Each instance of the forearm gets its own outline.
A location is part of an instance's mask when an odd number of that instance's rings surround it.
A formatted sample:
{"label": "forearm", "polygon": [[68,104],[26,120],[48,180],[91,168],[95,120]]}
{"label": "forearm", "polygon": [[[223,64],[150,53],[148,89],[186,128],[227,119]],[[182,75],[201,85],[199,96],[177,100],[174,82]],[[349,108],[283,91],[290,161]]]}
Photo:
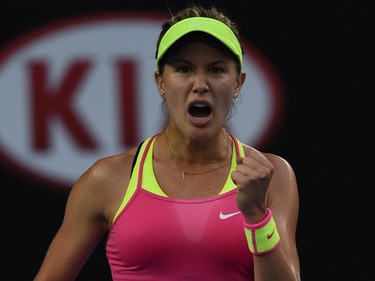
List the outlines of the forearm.
{"label": "forearm", "polygon": [[300,273],[298,260],[295,258],[290,258],[286,256],[282,249],[281,245],[278,245],[273,251],[263,255],[254,256],[254,273],[256,281],[300,281]]}
{"label": "forearm", "polygon": [[269,280],[276,281],[296,281],[300,280],[299,275],[299,261],[296,246],[292,235],[287,233],[284,228],[280,228],[280,234],[272,213],[271,209],[267,209],[267,214],[261,221],[251,224],[244,220],[244,227],[246,238],[248,243],[249,251],[253,253],[254,259],[254,264],[255,280],[260,281],[265,281]]}

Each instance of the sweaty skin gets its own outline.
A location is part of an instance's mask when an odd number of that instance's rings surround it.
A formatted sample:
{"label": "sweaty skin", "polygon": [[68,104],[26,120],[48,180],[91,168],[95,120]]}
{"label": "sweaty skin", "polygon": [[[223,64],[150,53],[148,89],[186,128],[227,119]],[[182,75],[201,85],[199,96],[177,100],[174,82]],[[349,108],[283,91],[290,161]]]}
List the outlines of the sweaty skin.
{"label": "sweaty skin", "polygon": [[[277,155],[261,152],[239,141],[226,127],[226,122],[231,113],[234,101],[240,94],[241,88],[246,79],[246,74],[240,69],[237,57],[219,41],[205,33],[193,32],[179,40],[166,52],[154,77],[158,92],[166,107],[168,120],[164,128],[152,141],[148,138],[141,146],[136,146],[125,152],[100,159],[81,175],[72,188],[67,201],[63,222],[52,242],[34,281],[71,281],[75,279],[97,245],[108,234],[106,251],[113,275],[113,280],[209,280],[216,276],[216,280],[299,281],[300,268],[295,236],[299,210],[298,189],[293,169],[286,160]],[[248,248],[242,223],[255,224],[261,222],[267,214],[267,207],[271,210],[281,241],[271,252],[261,255],[252,255]],[[223,15],[214,10],[194,7],[179,14],[180,18],[208,14],[223,20]],[[242,124],[244,130],[248,130],[248,124]]]}

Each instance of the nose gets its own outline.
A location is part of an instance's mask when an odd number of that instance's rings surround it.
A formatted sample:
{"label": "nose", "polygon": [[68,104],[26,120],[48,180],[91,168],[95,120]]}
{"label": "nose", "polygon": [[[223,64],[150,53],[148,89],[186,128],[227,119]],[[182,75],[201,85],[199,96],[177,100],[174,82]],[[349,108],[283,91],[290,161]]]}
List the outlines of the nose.
{"label": "nose", "polygon": [[198,71],[194,77],[194,78],[193,92],[200,94],[207,92],[209,89],[209,87],[206,75],[200,71],[199,72]]}

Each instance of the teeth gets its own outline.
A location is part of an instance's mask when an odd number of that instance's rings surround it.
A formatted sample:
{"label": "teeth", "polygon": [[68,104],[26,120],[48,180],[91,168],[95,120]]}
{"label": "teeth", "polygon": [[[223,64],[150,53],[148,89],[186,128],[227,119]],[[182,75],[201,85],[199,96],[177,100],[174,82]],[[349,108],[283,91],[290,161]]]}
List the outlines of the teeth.
{"label": "teeth", "polygon": [[211,111],[209,107],[205,103],[201,102],[202,103],[197,102],[199,103],[194,103],[190,109],[189,108],[189,113],[192,115],[195,120],[206,120],[208,117]]}
{"label": "teeth", "polygon": [[194,106],[199,107],[204,107],[207,105],[203,104],[199,103],[200,104],[194,104]]}

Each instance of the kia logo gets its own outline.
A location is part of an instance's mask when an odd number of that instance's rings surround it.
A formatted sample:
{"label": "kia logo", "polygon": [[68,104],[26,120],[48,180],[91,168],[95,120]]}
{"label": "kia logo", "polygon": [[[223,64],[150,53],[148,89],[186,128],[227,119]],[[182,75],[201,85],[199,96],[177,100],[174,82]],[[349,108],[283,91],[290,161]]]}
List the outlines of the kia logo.
{"label": "kia logo", "polygon": [[[132,12],[89,15],[49,24],[9,43],[0,50],[0,165],[49,187],[69,188],[78,177],[99,158],[123,152],[149,136],[161,131],[166,121],[165,116],[161,109],[161,100],[154,82],[156,40],[167,15],[163,14]],[[247,79],[236,102],[237,108],[233,117],[228,123],[228,130],[245,143],[261,148],[268,144],[275,137],[282,118],[282,94],[280,80],[267,59],[249,43],[245,42],[244,69],[247,73]]]}

